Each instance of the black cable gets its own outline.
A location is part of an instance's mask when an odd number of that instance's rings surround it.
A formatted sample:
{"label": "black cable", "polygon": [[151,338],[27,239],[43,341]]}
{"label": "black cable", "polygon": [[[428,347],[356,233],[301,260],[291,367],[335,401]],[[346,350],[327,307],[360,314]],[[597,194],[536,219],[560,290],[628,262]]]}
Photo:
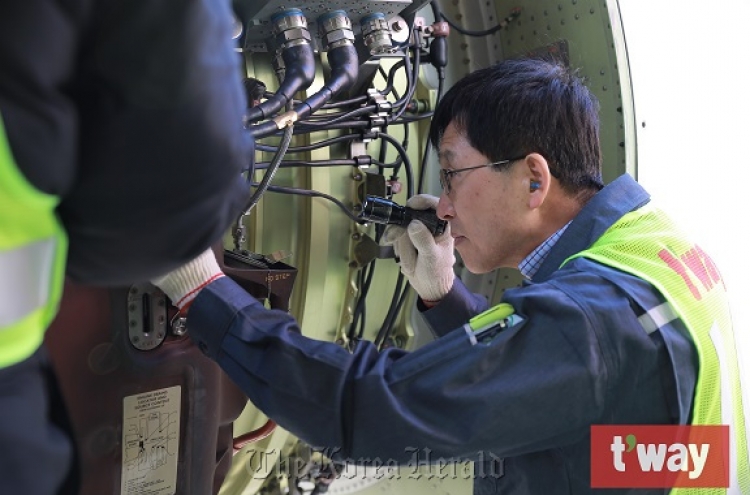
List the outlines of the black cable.
{"label": "black cable", "polygon": [[350,99],[338,101],[333,101],[323,105],[323,109],[337,108],[359,104],[361,104],[367,101],[369,97],[368,95],[364,95],[356,97]]}
{"label": "black cable", "polygon": [[412,287],[407,283],[403,288],[396,304],[394,311],[388,313],[382,327],[386,329],[381,342],[387,342],[388,339],[393,329],[395,322],[396,318],[400,312],[407,297],[410,288]]}
{"label": "black cable", "polygon": [[397,70],[405,65],[404,60],[400,60],[390,68],[388,75],[386,77],[384,69],[381,67],[379,67],[386,82],[386,87],[378,91],[384,96],[392,92],[396,100],[400,99],[398,92],[394,89],[395,74]]}
{"label": "black cable", "polygon": [[[370,97],[366,95],[362,95],[350,99],[338,101],[334,101],[325,104],[320,108],[325,109],[339,108],[341,107],[364,103]],[[263,96],[268,99],[274,96],[275,92],[266,91]],[[302,103],[304,100],[294,99],[291,101],[296,105]]]}
{"label": "black cable", "polygon": [[[366,121],[348,121],[346,122],[340,122],[328,125],[325,130],[341,130],[364,129],[371,127],[371,123]],[[308,126],[303,122],[294,125],[294,135],[307,134],[320,131],[320,128],[313,126]],[[253,135],[257,139],[278,135],[282,131],[276,130],[272,132],[267,132],[263,131]],[[272,151],[271,147],[265,146],[261,148],[260,145],[256,145],[256,149],[262,151]],[[252,132],[253,128],[247,130]]]}
{"label": "black cable", "polygon": [[[380,145],[379,154],[379,160],[377,161],[384,162],[385,162],[387,153],[387,142],[380,141]],[[379,174],[382,175],[384,171],[381,167],[378,171]],[[401,163],[399,162],[397,161],[397,163]]]}
{"label": "black cable", "polygon": [[312,197],[318,197],[329,200],[337,206],[351,219],[359,224],[365,223],[364,221],[337,199],[327,194],[318,191],[279,186],[268,186],[267,192],[271,192]]}
{"label": "black cable", "polygon": [[417,84],[421,60],[421,50],[419,46],[416,46],[414,52],[414,64],[412,66],[408,47],[405,53],[405,63],[407,70],[407,93],[393,105],[393,108],[398,108],[396,115],[389,120],[396,120],[404,113],[410,101],[412,100]]}
{"label": "black cable", "polygon": [[[340,129],[344,129],[346,130],[354,128],[366,128],[371,127],[371,123],[366,121],[348,121],[344,122],[339,122],[327,125],[325,130]],[[317,126],[309,126],[304,122],[295,125],[295,134],[306,134],[319,131],[321,129]]]}
{"label": "black cable", "polygon": [[[346,134],[344,135],[338,136],[314,143],[310,145],[297,146],[288,148],[286,154],[305,152],[311,151],[332,145],[337,143],[355,140],[360,138],[360,136],[356,134]],[[265,145],[256,143],[255,148],[257,151],[274,152],[279,148],[277,146]]]}
{"label": "black cable", "polygon": [[379,330],[373,343],[379,348],[381,347],[391,330],[389,324],[395,317],[394,312],[395,312],[402,294],[402,289],[404,282],[404,275],[400,271],[397,279],[396,286],[388,312],[382,326]]}
{"label": "black cable", "polygon": [[303,121],[306,122],[313,122],[324,121],[327,119],[333,119],[338,118],[349,115],[353,110],[344,110],[346,111],[326,112],[316,113],[310,116]]}
{"label": "black cable", "polygon": [[442,13],[440,14],[443,20],[448,23],[450,27],[460,33],[468,36],[481,37],[490,35],[504,28],[520,14],[520,9],[516,8],[512,10],[510,15],[503,19],[500,23],[493,27],[485,30],[468,30],[456,24],[448,18]]}
{"label": "black cable", "polygon": [[380,133],[379,137],[389,142],[393,146],[395,147],[399,155],[402,159],[406,171],[407,181],[407,197],[410,197],[414,195],[413,172],[410,159],[409,158],[406,151],[400,142],[390,135],[386,133]]}
{"label": "black cable", "polygon": [[362,340],[366,327],[366,305],[363,304],[360,314],[360,327],[357,333],[358,335],[358,340]]}
{"label": "black cable", "polygon": [[[281,144],[279,146],[276,153],[261,182],[246,203],[242,211],[242,215],[246,215],[257,203],[262,195],[268,188],[275,175],[288,148],[291,142],[293,131],[293,126],[288,126],[284,131]],[[252,182],[252,177],[248,174],[248,182]]]}
{"label": "black cable", "polygon": [[389,123],[393,125],[412,123],[430,118],[435,114],[431,111],[429,112],[425,112],[420,114],[416,114],[412,116],[405,115],[396,120]]}
{"label": "black cable", "polygon": [[[383,163],[377,160],[370,159],[370,163],[364,163],[360,160],[354,159],[332,159],[328,160],[305,161],[299,160],[285,160],[281,162],[280,168],[287,168],[304,167],[317,168],[343,166],[357,167],[362,166],[368,167],[371,166],[377,166],[383,168],[393,168],[398,165],[395,163]],[[259,162],[255,164],[255,170],[260,170],[267,169],[271,162]]]}
{"label": "black cable", "polygon": [[[427,139],[423,153],[420,171],[419,174],[418,187],[417,189],[419,195],[424,191],[424,183],[426,172],[427,159],[431,151],[432,145],[431,141]],[[437,92],[435,105],[437,106],[442,96],[443,89],[444,85],[444,72],[443,77],[439,77],[438,88]]]}
{"label": "black cable", "polygon": [[[359,295],[353,314],[353,318],[348,331],[348,336],[349,340],[357,339],[361,340],[363,337],[365,326],[364,322],[365,304],[374,272],[374,265],[377,260],[373,260],[370,264],[366,265],[360,272],[358,277]],[[356,330],[359,324],[359,331]]]}
{"label": "black cable", "polygon": [[[257,203],[262,195],[266,191],[274,177],[286,152],[290,145],[293,133],[293,126],[290,126],[285,129],[280,145],[276,148],[276,153],[265,174],[261,182],[252,194],[235,220],[233,232],[235,250],[239,250],[242,239],[244,235],[244,228],[242,224],[242,219]],[[254,160],[251,160],[248,167],[246,181],[251,184],[255,169]]]}
{"label": "black cable", "polygon": [[323,127],[340,122],[348,118],[351,118],[372,113],[378,109],[377,105],[371,105],[350,111],[331,119],[325,119],[326,115],[321,115],[320,118],[326,120],[320,121],[312,121],[308,120],[302,121],[297,125],[302,125]]}
{"label": "black cable", "polygon": [[388,78],[388,76],[384,69],[382,65],[379,65],[378,68],[378,72],[383,79],[387,84]]}

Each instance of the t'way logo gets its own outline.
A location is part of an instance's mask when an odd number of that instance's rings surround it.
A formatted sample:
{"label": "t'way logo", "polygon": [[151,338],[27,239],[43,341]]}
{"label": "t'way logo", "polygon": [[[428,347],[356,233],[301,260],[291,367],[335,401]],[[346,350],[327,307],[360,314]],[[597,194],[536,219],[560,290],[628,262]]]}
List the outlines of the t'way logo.
{"label": "t'way logo", "polygon": [[724,425],[710,426],[596,425],[591,427],[591,486],[595,488],[639,488],[694,487],[712,488],[729,487],[729,427]]}
{"label": "t'way logo", "polygon": [[[697,300],[702,300],[702,295],[699,286],[702,286],[704,291],[710,291],[713,287],[719,283],[724,284],[723,280],[713,260],[698,246],[696,244],[678,258],[665,248],[661,250],[658,255],[665,263],[681,277],[693,296]],[[701,283],[699,284],[694,283],[693,277]]]}

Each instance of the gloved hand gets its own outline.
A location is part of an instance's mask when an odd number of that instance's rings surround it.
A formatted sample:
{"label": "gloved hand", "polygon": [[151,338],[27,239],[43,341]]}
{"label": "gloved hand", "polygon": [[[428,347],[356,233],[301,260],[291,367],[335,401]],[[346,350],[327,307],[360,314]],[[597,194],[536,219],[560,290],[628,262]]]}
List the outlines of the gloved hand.
{"label": "gloved hand", "polygon": [[[400,264],[401,271],[408,279],[413,288],[425,302],[436,302],[442,300],[452,287],[455,276],[453,269],[455,263],[454,242],[450,232],[450,225],[447,226],[445,232],[439,236],[434,237],[428,228],[421,222],[413,219],[407,228],[393,225],[387,225],[380,244],[387,245],[392,245]],[[407,201],[406,206],[415,209],[437,209],[438,198],[430,195],[423,194],[414,196]]]}
{"label": "gloved hand", "polygon": [[213,251],[209,248],[196,258],[179,268],[163,276],[153,279],[151,283],[161,289],[181,311],[186,309],[202,288],[218,278],[224,276],[219,267]]}

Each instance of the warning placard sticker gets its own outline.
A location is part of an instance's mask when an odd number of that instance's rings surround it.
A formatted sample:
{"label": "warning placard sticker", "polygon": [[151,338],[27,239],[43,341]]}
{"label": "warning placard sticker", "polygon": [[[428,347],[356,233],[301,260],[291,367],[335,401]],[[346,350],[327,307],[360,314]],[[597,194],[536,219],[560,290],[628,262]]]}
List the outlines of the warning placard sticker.
{"label": "warning placard sticker", "polygon": [[125,397],[123,401],[122,460],[121,495],[176,495],[180,423],[181,387],[175,386]]}

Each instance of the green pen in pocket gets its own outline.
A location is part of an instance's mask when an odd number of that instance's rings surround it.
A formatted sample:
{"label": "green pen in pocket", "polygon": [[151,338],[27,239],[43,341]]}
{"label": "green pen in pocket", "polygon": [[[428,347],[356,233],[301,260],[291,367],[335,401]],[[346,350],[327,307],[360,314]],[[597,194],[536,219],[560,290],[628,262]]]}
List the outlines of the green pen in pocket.
{"label": "green pen in pocket", "polygon": [[490,341],[499,333],[505,329],[516,325],[524,321],[524,318],[516,314],[512,305],[505,303],[501,303],[472,318],[464,327],[472,345],[479,343],[486,343]]}

